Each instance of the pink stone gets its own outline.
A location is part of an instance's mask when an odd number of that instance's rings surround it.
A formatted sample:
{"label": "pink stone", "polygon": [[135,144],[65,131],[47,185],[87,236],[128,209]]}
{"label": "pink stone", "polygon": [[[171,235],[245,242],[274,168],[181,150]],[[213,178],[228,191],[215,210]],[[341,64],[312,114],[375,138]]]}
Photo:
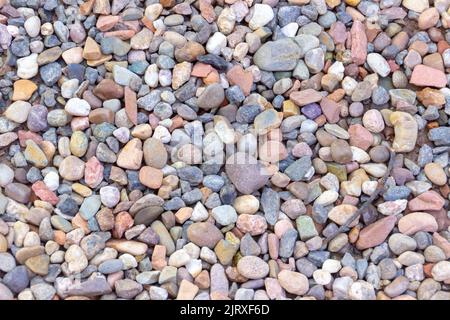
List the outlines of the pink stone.
{"label": "pink stone", "polygon": [[411,200],[408,204],[408,208],[412,211],[419,211],[438,210],[442,209],[444,205],[445,201],[437,192],[431,190],[421,194],[415,198]]}
{"label": "pink stone", "polygon": [[373,223],[361,230],[356,246],[360,250],[364,250],[368,248],[374,247],[382,243],[383,243],[394,227],[397,221],[396,216],[388,216],[377,221]]}
{"label": "pink stone", "polygon": [[392,20],[403,19],[407,14],[407,13],[403,8],[399,7],[390,7],[392,8],[387,8],[382,10],[380,13],[382,15],[387,17],[387,19]]}
{"label": "pink stone", "polygon": [[447,212],[446,208],[442,208],[441,210],[435,211],[426,211],[435,218],[438,225],[438,230],[436,231],[441,231],[446,230],[449,228],[450,224],[450,219],[447,213]]}
{"label": "pink stone", "polygon": [[354,124],[349,127],[348,132],[350,136],[349,144],[352,146],[355,146],[361,149],[366,150],[372,145],[373,141],[373,137],[371,133],[364,127],[360,124]]}
{"label": "pink stone", "polygon": [[352,205],[357,206],[359,202],[359,198],[347,195],[345,195],[342,201],[342,204],[348,204]]}
{"label": "pink stone", "polygon": [[240,214],[237,220],[236,226],[244,233],[250,233],[250,235],[254,236],[259,235],[265,232],[267,228],[267,223],[264,217],[258,215]]}
{"label": "pink stone", "polygon": [[433,87],[442,88],[447,85],[447,79],[445,74],[443,71],[436,69],[420,64],[414,67],[414,69],[411,76],[410,83],[419,86],[429,86]]}
{"label": "pink stone", "polygon": [[304,156],[312,156],[312,151],[308,144],[304,142],[300,142],[293,147],[292,151],[292,155],[295,157],[300,158]]}
{"label": "pink stone", "polygon": [[32,140],[37,144],[39,145],[43,140],[43,138],[39,135],[33,132],[29,131],[19,130],[18,133],[19,142],[21,147],[25,147],[26,146],[25,143],[27,140]]}
{"label": "pink stone", "polygon": [[56,195],[55,193],[48,189],[48,188],[43,181],[37,181],[32,185],[32,189],[36,196],[41,199],[41,200],[49,203],[53,205],[55,205],[58,203],[59,199]]}
{"label": "pink stone", "polygon": [[329,32],[328,32],[333,39],[336,44],[344,44],[347,38],[346,28],[344,24],[342,22],[338,21],[331,25]]}
{"label": "pink stone", "polygon": [[352,59],[355,64],[360,65],[364,64],[367,56],[367,37],[365,32],[365,28],[362,22],[358,20],[353,22],[352,27],[350,31],[351,37],[351,55]]}
{"label": "pink stone", "polygon": [[416,233],[420,231],[431,232],[436,232],[438,229],[438,225],[436,219],[431,215],[427,213],[423,212],[413,212],[406,215],[401,218],[398,223],[398,227],[400,232],[407,235],[411,235]]}
{"label": "pink stone", "polygon": [[81,43],[86,37],[86,32],[83,26],[80,22],[77,22],[69,26],[69,34],[71,39],[76,43]]}
{"label": "pink stone", "polygon": [[277,279],[271,278],[266,278],[264,281],[266,291],[269,298],[273,300],[276,299],[284,298],[286,295],[284,290],[280,285]]}
{"label": "pink stone", "polygon": [[10,45],[12,38],[11,34],[8,31],[6,25],[2,24],[0,24],[0,46],[4,49],[8,49],[8,48]]}
{"label": "pink stone", "polygon": [[73,117],[71,121],[71,125],[72,131],[83,131],[88,128],[89,128],[90,125],[88,117]]}
{"label": "pink stone", "polygon": [[341,109],[340,105],[336,103],[336,102],[332,100],[327,98],[323,98],[320,103],[320,106],[324,115],[329,123],[336,123],[338,122],[340,117],[339,117]]}
{"label": "pink stone", "polygon": [[279,250],[279,239],[277,235],[273,233],[270,233],[268,236],[267,240],[268,246],[269,255],[272,259],[276,259],[278,258]]}
{"label": "pink stone", "polygon": [[274,231],[277,236],[281,239],[281,238],[285,232],[289,230],[294,228],[290,220],[284,219],[282,219],[275,223],[274,227]]}
{"label": "pink stone", "polygon": [[93,156],[86,162],[85,167],[84,178],[86,183],[89,187],[94,188],[98,186],[101,182],[103,178],[103,166],[95,156]]}

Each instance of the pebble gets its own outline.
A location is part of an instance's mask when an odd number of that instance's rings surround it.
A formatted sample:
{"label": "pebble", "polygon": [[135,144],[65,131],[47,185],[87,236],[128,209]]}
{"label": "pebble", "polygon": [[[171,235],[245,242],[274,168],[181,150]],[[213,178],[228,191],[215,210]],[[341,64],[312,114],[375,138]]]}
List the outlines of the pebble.
{"label": "pebble", "polygon": [[245,256],[240,259],[237,265],[237,269],[240,274],[245,277],[249,279],[260,279],[265,277],[269,272],[269,265],[260,258],[255,256]]}

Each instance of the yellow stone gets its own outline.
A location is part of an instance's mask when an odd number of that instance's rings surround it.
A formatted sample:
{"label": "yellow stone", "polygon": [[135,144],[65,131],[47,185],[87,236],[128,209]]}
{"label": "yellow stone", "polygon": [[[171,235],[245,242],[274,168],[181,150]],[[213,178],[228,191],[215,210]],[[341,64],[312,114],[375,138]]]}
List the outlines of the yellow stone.
{"label": "yellow stone", "polygon": [[0,252],[6,252],[8,248],[8,243],[5,237],[1,234],[0,235]]}
{"label": "yellow stone", "polygon": [[144,124],[140,124],[136,126],[135,127],[131,132],[131,135],[136,138],[138,138],[142,140],[145,140],[151,137],[152,133],[152,129],[150,125],[145,123]]}
{"label": "yellow stone", "polygon": [[332,9],[341,4],[341,0],[326,0],[326,4]]}
{"label": "yellow stone", "polygon": [[51,161],[56,151],[56,147],[49,141],[45,141],[45,140],[40,143],[40,147],[46,156],[49,162]]}
{"label": "yellow stone", "polygon": [[112,59],[112,55],[102,55],[99,59],[91,60],[87,60],[87,65],[93,67],[95,67],[103,64],[108,61]]}
{"label": "yellow stone", "polygon": [[24,152],[24,155],[27,161],[33,165],[39,168],[43,168],[47,166],[48,164],[48,160],[45,154],[37,144],[32,140],[27,140],[26,143],[26,148]]}
{"label": "yellow stone", "polygon": [[75,183],[73,184],[72,185],[72,190],[80,195],[84,197],[89,197],[91,194],[92,196],[92,191],[90,188],[79,183]]}
{"label": "yellow stone", "polygon": [[300,110],[298,106],[294,104],[291,100],[285,100],[283,103],[283,113],[284,117],[295,116],[293,115],[298,115],[300,114]]}
{"label": "yellow stone", "polygon": [[391,113],[390,120],[394,128],[395,136],[392,145],[392,149],[396,152],[411,152],[415,147],[417,139],[418,133],[418,127],[417,123],[411,114],[405,112],[398,111]]}
{"label": "yellow stone", "polygon": [[120,67],[127,68],[128,66],[128,62],[126,61],[109,61],[105,62],[105,68],[108,72],[112,72],[115,65],[122,66]]}
{"label": "yellow stone", "polygon": [[233,244],[240,245],[240,239],[237,237],[231,232],[227,232],[225,235],[225,239],[231,243]]}
{"label": "yellow stone", "polygon": [[29,80],[22,79],[17,81],[16,81],[13,86],[14,89],[12,99],[14,101],[22,100],[26,100],[30,99],[32,95],[37,89],[37,85],[33,82]]}
{"label": "yellow stone", "polygon": [[80,158],[80,157],[84,156],[87,150],[88,146],[88,139],[86,135],[81,131],[76,131],[74,132],[73,132],[71,137],[69,147],[72,154]]}
{"label": "yellow stone", "polygon": [[86,40],[83,51],[83,58],[87,60],[97,60],[101,58],[102,56],[101,50],[99,45],[95,40],[90,37],[89,36]]}
{"label": "yellow stone", "polygon": [[227,240],[221,239],[217,244],[214,249],[214,251],[221,264],[226,265],[230,264],[232,261],[234,256],[237,252],[239,248],[239,244],[233,243]]}
{"label": "yellow stone", "polygon": [[47,255],[43,254],[41,255],[35,256],[30,258],[26,260],[25,265],[33,272],[39,275],[43,276],[48,274],[49,261],[49,257]]}
{"label": "yellow stone", "polygon": [[357,6],[361,1],[362,0],[345,0],[345,3],[348,5],[353,6]]}

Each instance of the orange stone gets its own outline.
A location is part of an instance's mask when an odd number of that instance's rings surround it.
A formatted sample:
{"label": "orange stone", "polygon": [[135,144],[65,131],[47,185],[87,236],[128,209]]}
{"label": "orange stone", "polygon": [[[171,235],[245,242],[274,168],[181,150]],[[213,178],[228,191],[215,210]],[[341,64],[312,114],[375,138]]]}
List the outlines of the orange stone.
{"label": "orange stone", "polygon": [[210,65],[199,62],[195,64],[191,72],[191,75],[195,77],[199,77],[203,78],[205,77],[215,69]]}
{"label": "orange stone", "polygon": [[136,93],[127,86],[124,90],[125,111],[130,121],[135,125],[137,125],[137,102]]}
{"label": "orange stone", "polygon": [[120,18],[119,16],[114,16],[108,15],[110,16],[100,16],[97,21],[96,26],[99,30],[103,32],[107,31],[111,29],[119,22]]}
{"label": "orange stone", "polygon": [[120,30],[116,31],[112,31],[106,32],[104,34],[105,37],[117,37],[122,40],[128,40],[133,37],[136,33],[136,31],[132,30]]}
{"label": "orange stone", "polygon": [[55,230],[54,232],[54,236],[53,240],[57,243],[62,246],[65,244],[66,239],[66,235],[63,231],[59,230]]}
{"label": "orange stone", "polygon": [[92,10],[95,0],[89,0],[87,1],[86,1],[79,6],[79,11],[81,15],[86,16],[90,14]]}
{"label": "orange stone", "polygon": [[12,99],[13,101],[22,100],[26,100],[30,99],[32,95],[37,89],[37,85],[33,82],[29,80],[21,79],[17,81],[16,81],[13,86],[14,89]]}
{"label": "orange stone", "polygon": [[96,60],[102,58],[102,55],[100,47],[96,41],[90,37],[89,36],[86,40],[83,51],[83,58],[87,60]]}
{"label": "orange stone", "polygon": [[139,174],[139,181],[144,185],[152,189],[157,189],[161,186],[163,177],[163,172],[159,169],[148,166],[144,166],[140,169]]}
{"label": "orange stone", "polygon": [[173,7],[176,3],[176,1],[174,0],[160,0],[159,3],[165,8],[169,8]]}
{"label": "orange stone", "polygon": [[153,24],[153,23],[150,19],[145,16],[141,19],[141,21],[144,25],[146,27],[152,31],[153,32],[157,31],[156,30],[156,29]]}
{"label": "orange stone", "polygon": [[249,96],[253,82],[253,76],[251,72],[247,71],[245,71],[240,65],[236,65],[230,69],[226,74],[230,84],[233,85],[238,85],[241,89],[243,92],[245,96]]}
{"label": "orange stone", "polygon": [[122,238],[122,237],[126,230],[130,229],[134,224],[134,220],[133,218],[128,212],[122,211],[115,217],[115,219],[113,231],[113,237],[118,239]]}
{"label": "orange stone", "polygon": [[82,218],[80,214],[76,214],[72,220],[71,222],[74,229],[79,228],[80,228],[84,231],[86,235],[90,233],[90,228],[89,230],[88,222]]}
{"label": "orange stone", "polygon": [[184,208],[180,208],[175,214],[175,219],[177,223],[182,224],[191,217],[193,210],[192,208],[188,207],[182,207]]}
{"label": "orange stone", "polygon": [[207,77],[203,78],[203,82],[207,85],[209,84],[218,83],[220,81],[219,72],[218,74],[217,70],[213,69],[212,72],[209,73]]}
{"label": "orange stone", "polygon": [[153,269],[158,270],[162,270],[166,265],[167,267],[166,256],[166,247],[162,245],[155,245],[153,251],[151,260]]}

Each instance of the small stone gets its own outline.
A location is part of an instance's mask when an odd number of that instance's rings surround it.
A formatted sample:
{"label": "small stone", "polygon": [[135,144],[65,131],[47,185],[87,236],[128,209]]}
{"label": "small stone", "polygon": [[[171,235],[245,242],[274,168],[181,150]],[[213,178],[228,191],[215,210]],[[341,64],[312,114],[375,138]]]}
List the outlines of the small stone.
{"label": "small stone", "polygon": [[237,265],[237,269],[240,274],[245,277],[249,279],[260,279],[265,277],[269,272],[269,265],[260,258],[255,256],[245,256],[240,259]]}
{"label": "small stone", "polygon": [[434,232],[438,230],[438,225],[435,218],[431,215],[427,213],[423,212],[414,212],[404,216],[399,220],[398,225],[400,232],[406,235],[414,234],[419,231]]}

